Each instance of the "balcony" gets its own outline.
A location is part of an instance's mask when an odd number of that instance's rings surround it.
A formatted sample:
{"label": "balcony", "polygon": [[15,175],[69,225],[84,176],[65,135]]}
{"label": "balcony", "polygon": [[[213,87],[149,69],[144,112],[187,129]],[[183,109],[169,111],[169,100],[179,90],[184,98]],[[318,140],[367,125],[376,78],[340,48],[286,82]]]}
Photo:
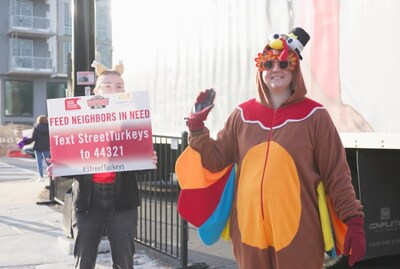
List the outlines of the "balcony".
{"label": "balcony", "polygon": [[37,75],[51,75],[54,73],[54,69],[52,65],[52,59],[48,57],[38,57],[16,56],[10,56],[9,61],[9,69],[8,74],[14,74]]}
{"label": "balcony", "polygon": [[15,35],[29,37],[39,37],[48,38],[55,35],[55,33],[52,29],[50,22],[50,20],[44,17],[38,17],[32,16],[20,15],[14,14],[16,15],[10,15],[9,27],[8,34],[11,35]]}

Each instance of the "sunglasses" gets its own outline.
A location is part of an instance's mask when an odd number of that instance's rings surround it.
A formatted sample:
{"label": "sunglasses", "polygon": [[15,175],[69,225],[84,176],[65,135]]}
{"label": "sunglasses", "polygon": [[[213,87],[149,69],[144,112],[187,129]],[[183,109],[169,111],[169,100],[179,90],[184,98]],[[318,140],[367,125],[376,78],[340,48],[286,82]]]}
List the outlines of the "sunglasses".
{"label": "sunglasses", "polygon": [[257,58],[255,59],[256,63],[256,65],[259,69],[261,71],[270,71],[274,68],[274,63],[277,62],[280,69],[286,71],[293,71],[296,67],[298,64],[298,58],[296,53],[291,51],[289,52],[287,60],[282,61],[279,59],[280,55],[275,54],[270,50],[264,50],[264,52],[263,53],[259,53]]}
{"label": "sunglasses", "polygon": [[290,69],[290,65],[288,61],[282,61],[276,60],[278,61],[271,60],[269,60],[263,63],[263,65],[264,69],[269,71],[273,69],[275,61],[276,62],[278,62],[279,68],[283,70],[285,70]]}

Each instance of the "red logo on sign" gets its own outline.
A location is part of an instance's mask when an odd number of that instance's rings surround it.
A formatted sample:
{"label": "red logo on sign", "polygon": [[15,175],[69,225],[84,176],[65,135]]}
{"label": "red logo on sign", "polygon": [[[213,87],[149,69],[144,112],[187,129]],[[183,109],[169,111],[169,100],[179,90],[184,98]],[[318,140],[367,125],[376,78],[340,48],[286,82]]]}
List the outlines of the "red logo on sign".
{"label": "red logo on sign", "polygon": [[94,108],[104,108],[109,105],[109,98],[105,98],[101,96],[94,96],[92,99],[88,100],[87,101],[87,105],[93,109]]}
{"label": "red logo on sign", "polygon": [[77,102],[81,99],[79,98],[70,98],[65,100],[65,110],[77,110],[81,109],[81,108]]}

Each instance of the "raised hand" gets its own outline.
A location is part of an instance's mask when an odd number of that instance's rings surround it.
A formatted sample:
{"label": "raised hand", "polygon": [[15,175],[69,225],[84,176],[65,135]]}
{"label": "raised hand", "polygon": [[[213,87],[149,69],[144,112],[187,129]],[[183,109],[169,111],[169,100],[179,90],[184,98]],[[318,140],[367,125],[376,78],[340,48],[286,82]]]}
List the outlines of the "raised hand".
{"label": "raised hand", "polygon": [[192,111],[187,119],[187,125],[190,131],[193,132],[202,130],[204,127],[204,122],[207,118],[209,113],[214,106],[215,92],[213,89],[206,89],[206,90],[202,92],[198,95]]}

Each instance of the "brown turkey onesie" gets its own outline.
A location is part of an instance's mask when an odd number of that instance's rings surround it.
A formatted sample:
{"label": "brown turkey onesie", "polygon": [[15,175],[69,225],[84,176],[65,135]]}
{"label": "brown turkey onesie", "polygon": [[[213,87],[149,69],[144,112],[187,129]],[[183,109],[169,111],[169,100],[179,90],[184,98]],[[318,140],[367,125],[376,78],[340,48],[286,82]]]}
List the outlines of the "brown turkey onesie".
{"label": "brown turkey onesie", "polygon": [[[191,148],[200,154],[202,166],[212,172],[217,172],[234,163],[237,167],[230,223],[230,230],[235,258],[241,269],[263,268],[268,269],[319,269],[323,266],[324,252],[324,242],[319,215],[317,188],[322,181],[327,194],[339,219],[348,225],[343,253],[349,256],[350,267],[364,256],[365,246],[362,205],[356,197],[351,180],[350,170],[346,160],[345,151],[338,133],[326,109],[320,104],[306,97],[307,92],[300,66],[301,54],[310,37],[304,29],[297,27],[287,34],[272,34],[269,42],[255,60],[258,68],[256,75],[256,97],[238,105],[230,115],[215,139],[211,138],[209,130],[203,125],[214,104],[196,112],[190,113],[187,122],[190,132],[189,140]],[[203,91],[195,103],[205,100]]]}

